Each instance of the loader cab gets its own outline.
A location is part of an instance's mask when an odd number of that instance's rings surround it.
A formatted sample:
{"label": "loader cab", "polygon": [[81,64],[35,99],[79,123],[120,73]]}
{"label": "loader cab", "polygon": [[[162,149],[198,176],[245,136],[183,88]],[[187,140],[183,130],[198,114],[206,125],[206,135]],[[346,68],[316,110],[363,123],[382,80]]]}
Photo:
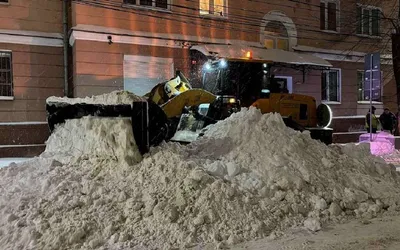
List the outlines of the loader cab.
{"label": "loader cab", "polygon": [[242,60],[233,60],[219,59],[217,60],[209,61],[204,64],[202,70],[202,88],[216,95],[230,95],[240,100],[243,107],[249,107],[256,101],[260,99],[269,99],[271,93],[288,93],[287,86],[281,84],[277,81],[275,81],[274,76],[270,74],[271,65],[265,62],[257,62]]}

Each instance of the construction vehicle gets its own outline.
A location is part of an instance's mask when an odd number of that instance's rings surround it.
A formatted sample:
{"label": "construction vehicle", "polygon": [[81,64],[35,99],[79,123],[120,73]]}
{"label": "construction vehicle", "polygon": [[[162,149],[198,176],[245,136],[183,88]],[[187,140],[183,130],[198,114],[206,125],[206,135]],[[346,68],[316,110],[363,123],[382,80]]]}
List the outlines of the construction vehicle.
{"label": "construction vehicle", "polygon": [[[241,48],[227,48],[240,55],[220,57],[217,52],[207,57],[204,64],[199,63],[201,75],[201,83],[196,83],[197,89],[193,87],[182,73],[178,71],[175,77],[168,81],[156,85],[145,97],[144,101],[136,101],[131,104],[112,105],[90,104],[83,103],[73,104],[65,102],[47,102],[46,107],[50,129],[52,132],[56,125],[64,122],[68,119],[78,118],[89,115],[103,117],[130,117],[132,121],[132,128],[136,143],[142,154],[148,152],[149,148],[158,144],[164,140],[169,140],[189,143],[202,134],[202,129],[208,125],[224,119],[241,108],[253,106],[259,108],[262,113],[276,112],[281,114],[286,125],[294,129],[302,131],[308,130],[313,138],[328,144],[332,143],[332,129],[328,128],[331,122],[332,116],[330,108],[326,104],[321,104],[317,107],[315,98],[310,96],[288,93],[273,81],[273,76],[269,73],[274,62],[261,58],[253,58],[251,53]],[[265,53],[265,50],[258,50],[259,53]],[[263,57],[272,57],[272,53]],[[280,61],[276,57],[274,61]],[[241,56],[244,52],[246,56]]]}
{"label": "construction vehicle", "polygon": [[[140,100],[127,104],[110,105],[85,103],[84,101],[80,103],[71,102],[64,98],[57,100],[53,98],[49,98],[46,102],[47,120],[51,132],[55,129],[56,125],[64,123],[67,119],[78,119],[85,116],[110,117],[129,117],[132,121],[132,128],[136,143],[140,152],[144,154],[148,152],[150,147],[157,145],[165,140],[170,140],[188,143],[197,138],[197,132],[196,136],[189,140],[185,137],[180,139],[179,134],[175,132],[179,124],[184,125],[185,121],[193,117],[183,113],[190,113],[190,107],[197,107],[201,104],[207,103],[210,108],[209,114],[197,114],[195,118],[197,126],[201,128],[208,125],[216,122],[230,115],[229,107],[236,104],[236,108],[238,107],[237,103],[225,103],[226,97],[219,97],[205,90],[192,88],[188,81],[180,71],[176,71],[176,76],[168,81],[158,84]],[[199,132],[192,126],[190,130],[187,122],[184,130]],[[232,97],[228,99],[232,102]],[[123,91],[118,93],[123,94]],[[210,115],[210,112],[215,113]]]}
{"label": "construction vehicle", "polygon": [[[236,46],[206,45],[192,47],[192,60],[197,67],[192,67],[192,72],[200,72],[201,75],[194,84],[198,84],[205,90],[219,96],[231,96],[240,101],[241,107],[248,107],[253,106],[258,108],[263,113],[275,112],[280,114],[287,126],[300,131],[309,131],[312,138],[319,140],[327,144],[332,143],[333,130],[329,127],[332,120],[332,112],[329,106],[323,103],[317,105],[315,97],[298,94],[291,94],[285,85],[278,82],[271,73],[274,65],[294,67],[293,65],[300,66],[303,71],[307,66],[315,70],[322,70],[331,67],[330,63],[322,59],[306,55],[299,55],[292,52],[272,49],[268,50]],[[303,81],[305,76],[304,71],[303,72]]]}

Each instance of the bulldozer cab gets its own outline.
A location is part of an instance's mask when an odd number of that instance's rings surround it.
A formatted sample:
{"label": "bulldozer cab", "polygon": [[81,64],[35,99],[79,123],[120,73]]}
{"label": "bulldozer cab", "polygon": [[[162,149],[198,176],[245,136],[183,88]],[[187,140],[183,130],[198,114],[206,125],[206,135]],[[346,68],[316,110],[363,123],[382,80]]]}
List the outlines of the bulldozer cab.
{"label": "bulldozer cab", "polygon": [[255,102],[260,99],[266,99],[270,98],[270,95],[276,93],[288,93],[287,85],[276,80],[270,72],[271,67],[270,63],[259,61],[254,62],[250,61],[242,61],[219,59],[220,60],[210,61],[205,64],[203,68],[202,88],[214,94],[223,96],[228,95],[234,96],[241,101],[241,107],[249,107]]}

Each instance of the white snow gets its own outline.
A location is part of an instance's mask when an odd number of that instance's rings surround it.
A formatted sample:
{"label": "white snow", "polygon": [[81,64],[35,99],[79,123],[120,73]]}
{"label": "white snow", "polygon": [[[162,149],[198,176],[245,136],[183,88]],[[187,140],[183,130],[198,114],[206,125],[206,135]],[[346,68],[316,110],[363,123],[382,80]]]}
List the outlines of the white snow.
{"label": "white snow", "polygon": [[32,158],[0,158],[0,168],[8,166],[12,163],[20,163],[28,160]]}
{"label": "white snow", "polygon": [[46,149],[42,156],[45,157],[51,157],[64,164],[73,163],[87,157],[93,157],[107,159],[113,159],[117,161],[123,161],[129,164],[134,164],[139,162],[142,158],[138,150],[133,134],[131,120],[128,118],[103,118],[86,116],[81,119],[75,119],[67,120],[65,124],[57,127],[46,143]]}
{"label": "white snow", "polygon": [[138,96],[128,91],[113,91],[113,92],[95,96],[82,98],[75,98],[59,97],[51,96],[46,99],[46,103],[52,103],[61,102],[71,104],[85,103],[88,104],[102,104],[106,105],[127,104],[131,104],[135,102],[145,101],[146,99],[143,97]]}
{"label": "white snow", "polygon": [[[394,167],[386,164],[384,160],[370,155],[369,148],[363,145],[337,145],[327,146],[310,138],[309,133],[300,133],[287,128],[278,114],[263,114],[252,108],[232,115],[227,119],[207,128],[205,135],[187,146],[171,143],[167,143],[155,148],[138,163],[122,160],[136,152],[129,139],[128,123],[122,120],[87,118],[68,122],[58,128],[48,141],[46,151],[41,157],[15,167],[8,167],[0,169],[0,249],[166,249],[174,247],[188,248],[195,245],[213,242],[221,246],[281,234],[285,229],[295,226],[302,226],[316,232],[327,222],[342,222],[352,218],[368,218],[395,211],[400,203],[400,178]],[[124,138],[118,145],[110,134]],[[65,160],[72,155],[73,161]],[[112,149],[119,153],[111,154]]]}

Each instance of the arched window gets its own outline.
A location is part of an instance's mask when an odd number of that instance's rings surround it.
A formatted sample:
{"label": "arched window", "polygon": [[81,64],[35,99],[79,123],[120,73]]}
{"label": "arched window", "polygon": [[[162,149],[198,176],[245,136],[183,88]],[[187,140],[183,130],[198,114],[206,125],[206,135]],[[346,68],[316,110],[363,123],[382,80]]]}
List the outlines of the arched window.
{"label": "arched window", "polygon": [[285,50],[289,50],[289,36],[286,28],[281,21],[269,21],[266,25],[263,34],[264,42],[264,46],[267,48],[273,48]]}

